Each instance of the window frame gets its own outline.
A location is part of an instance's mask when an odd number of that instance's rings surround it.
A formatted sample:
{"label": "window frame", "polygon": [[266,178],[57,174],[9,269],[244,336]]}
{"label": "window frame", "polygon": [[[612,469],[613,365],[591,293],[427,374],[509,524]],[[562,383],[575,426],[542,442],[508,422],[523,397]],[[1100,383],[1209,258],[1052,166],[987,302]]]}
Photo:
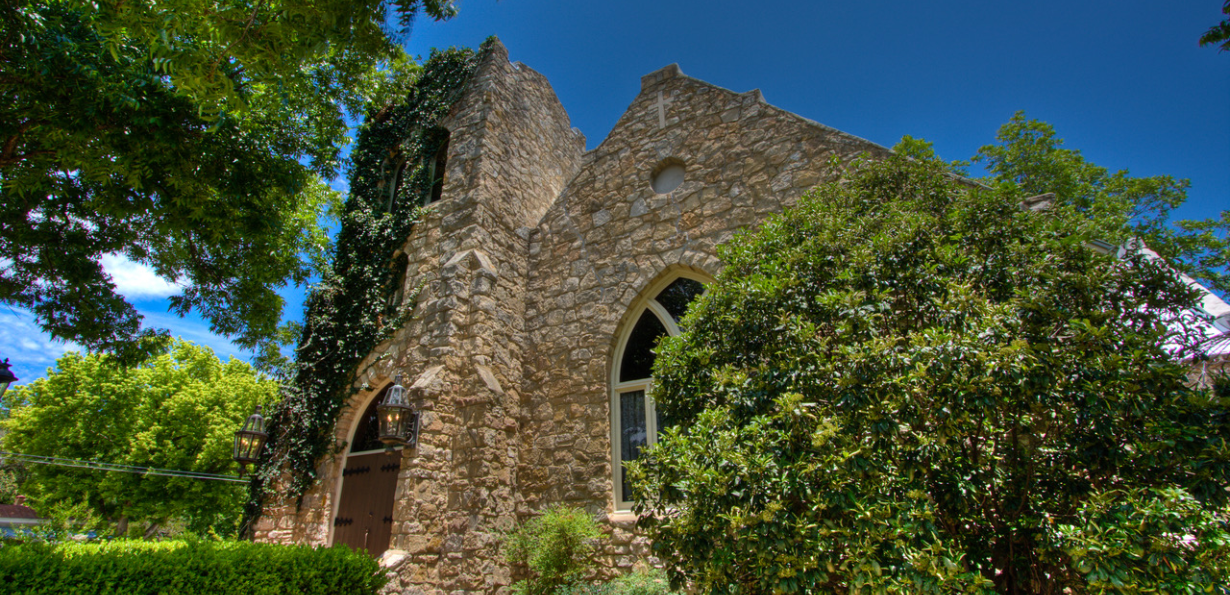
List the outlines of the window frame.
{"label": "window frame", "polygon": [[681,332],[675,319],[656,299],[659,294],[680,278],[687,278],[703,285],[702,296],[714,280],[707,275],[689,270],[661,277],[658,282],[651,284],[637,305],[629,309],[613,353],[609,390],[612,498],[614,512],[628,512],[635,501],[622,499],[622,476],[623,472],[621,444],[623,426],[621,417],[620,396],[625,393],[643,390],[646,433],[645,449],[657,443],[658,432],[656,403],[653,397],[654,378],[650,377],[624,381],[620,381],[619,375],[628,342],[634,329],[644,313],[648,311],[658,318],[670,337],[678,336]]}

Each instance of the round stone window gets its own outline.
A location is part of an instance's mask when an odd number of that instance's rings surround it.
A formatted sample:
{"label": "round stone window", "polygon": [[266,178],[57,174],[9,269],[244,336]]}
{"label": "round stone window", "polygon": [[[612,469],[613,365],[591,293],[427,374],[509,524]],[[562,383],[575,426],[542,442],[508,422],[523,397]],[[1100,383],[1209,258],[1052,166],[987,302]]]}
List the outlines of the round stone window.
{"label": "round stone window", "polygon": [[666,194],[676,189],[684,181],[685,169],[683,162],[673,158],[669,158],[658,165],[655,169],[651,179],[651,186],[654,191],[659,194]]}

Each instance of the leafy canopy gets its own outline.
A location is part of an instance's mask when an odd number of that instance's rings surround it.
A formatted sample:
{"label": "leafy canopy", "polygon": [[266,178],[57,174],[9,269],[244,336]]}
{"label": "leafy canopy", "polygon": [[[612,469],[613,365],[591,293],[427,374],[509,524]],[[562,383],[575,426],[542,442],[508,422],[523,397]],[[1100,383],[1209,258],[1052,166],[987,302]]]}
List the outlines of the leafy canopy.
{"label": "leafy canopy", "polygon": [[[132,367],[122,367],[106,355],[69,353],[61,357],[46,377],[11,390],[4,398],[12,403],[11,418],[3,422],[7,432],[0,441],[3,450],[16,453],[168,469],[228,474],[238,470],[232,459],[233,434],[257,405],[268,405],[276,399],[277,384],[259,378],[247,364],[233,358],[224,364],[207,348],[176,340],[168,351]],[[84,503],[109,520],[162,524],[172,520],[187,521],[188,529],[200,533],[213,526],[220,532],[233,531],[241,513],[245,492],[243,484],[43,465],[26,465],[20,488],[37,511],[59,502]]]}
{"label": "leafy canopy", "polygon": [[941,163],[898,157],[854,168],[845,181],[816,188],[795,208],[766,222],[760,232],[739,236],[718,252],[728,266],[688,312],[682,336],[662,342],[656,362],[654,397],[667,429],[634,469],[647,531],[675,581],[692,581],[700,592],[1019,593],[1155,592],[1192,593],[1230,582],[1230,537],[1227,508],[1230,479],[1230,383],[1213,392],[1188,387],[1185,368],[1161,349],[1170,332],[1158,317],[1179,315],[1194,296],[1169,270],[1140,256],[1118,261],[1085,246],[1101,232],[1078,203],[1064,202],[1044,214],[1022,210],[1015,191],[986,189],[952,177]]}
{"label": "leafy canopy", "polygon": [[[170,300],[177,314],[198,309],[215,330],[249,347],[274,334],[283,303],[274,291],[283,284],[305,282],[314,264],[322,267],[327,241],[316,221],[338,198],[321,180],[336,173],[347,130],[345,116],[380,108],[403,93],[418,69],[395,42],[419,8],[434,18],[448,18],[455,11],[447,0],[171,0],[155,3],[114,0],[19,0],[0,4],[0,222],[0,303],[31,309],[51,335],[135,357],[138,338],[158,335],[140,328],[140,315],[116,290],[99,263],[104,254],[120,254],[179,284],[183,292]],[[400,29],[385,16],[400,15]]]}
{"label": "leafy canopy", "polygon": [[[1181,270],[1223,295],[1230,293],[1230,211],[1223,210],[1217,219],[1171,221],[1172,212],[1186,202],[1190,181],[1166,175],[1134,177],[1126,170],[1111,171],[1086,160],[1079,150],[1068,149],[1051,124],[1027,118],[1023,112],[1018,112],[996,133],[996,143],[983,146],[969,162],[953,162],[950,166],[955,173],[968,176],[967,168],[973,164],[983,165],[988,175],[978,181],[998,188],[1017,199],[1053,192],[1057,204],[1074,210],[1088,219],[1094,238],[1119,244],[1131,238],[1139,238]],[[906,135],[894,148],[896,153],[921,160],[938,159],[930,142]]]}

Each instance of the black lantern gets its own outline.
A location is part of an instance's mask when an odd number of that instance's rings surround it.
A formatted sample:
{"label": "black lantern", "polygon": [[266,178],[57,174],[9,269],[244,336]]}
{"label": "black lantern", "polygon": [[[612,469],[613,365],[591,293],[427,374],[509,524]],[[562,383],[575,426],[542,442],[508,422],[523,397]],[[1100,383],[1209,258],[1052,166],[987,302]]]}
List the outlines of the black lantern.
{"label": "black lantern", "polygon": [[244,468],[247,464],[258,462],[260,454],[268,436],[265,430],[265,420],[260,414],[261,407],[257,406],[254,414],[248,417],[241,429],[235,433],[233,459],[240,464],[240,472],[242,476]]}
{"label": "black lantern", "polygon": [[399,371],[395,379],[394,385],[390,387],[383,401],[377,408],[379,423],[379,440],[386,445],[386,451],[390,451],[396,446],[407,446],[412,447],[416,445],[419,425],[419,414],[413,410],[407,399],[407,390],[401,385],[402,377]]}
{"label": "black lantern", "polygon": [[2,362],[0,362],[0,397],[3,397],[9,386],[13,382],[17,381],[18,379],[10,370],[9,360],[7,358]]}

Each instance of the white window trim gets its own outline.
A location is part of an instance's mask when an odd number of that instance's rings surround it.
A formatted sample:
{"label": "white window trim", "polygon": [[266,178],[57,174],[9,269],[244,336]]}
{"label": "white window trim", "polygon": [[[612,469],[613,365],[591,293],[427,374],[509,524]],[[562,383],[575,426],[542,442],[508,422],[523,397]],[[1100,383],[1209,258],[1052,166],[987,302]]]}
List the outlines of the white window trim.
{"label": "white window trim", "polygon": [[610,412],[611,468],[613,513],[627,513],[635,502],[622,499],[622,461],[620,448],[622,424],[619,402],[620,394],[637,390],[645,390],[646,448],[656,444],[658,431],[657,424],[656,405],[652,395],[653,377],[620,382],[619,374],[628,340],[637,323],[646,310],[653,312],[666,329],[668,336],[678,336],[680,331],[673,317],[655,298],[660,292],[680,278],[687,278],[703,284],[707,288],[714,281],[706,275],[685,273],[664,277],[649,287],[642,304],[632,309],[617,343],[611,368]]}
{"label": "white window trim", "polygon": [[620,448],[621,444],[620,435],[623,426],[619,401],[620,394],[643,390],[645,401],[646,449],[656,443],[657,437],[656,409],[651,393],[652,379],[642,379],[641,380],[625,382],[615,388],[612,398],[612,411],[614,419],[612,430],[613,457],[612,462],[614,495],[616,511],[630,511],[633,501],[622,499],[622,479],[621,474],[623,469]]}

